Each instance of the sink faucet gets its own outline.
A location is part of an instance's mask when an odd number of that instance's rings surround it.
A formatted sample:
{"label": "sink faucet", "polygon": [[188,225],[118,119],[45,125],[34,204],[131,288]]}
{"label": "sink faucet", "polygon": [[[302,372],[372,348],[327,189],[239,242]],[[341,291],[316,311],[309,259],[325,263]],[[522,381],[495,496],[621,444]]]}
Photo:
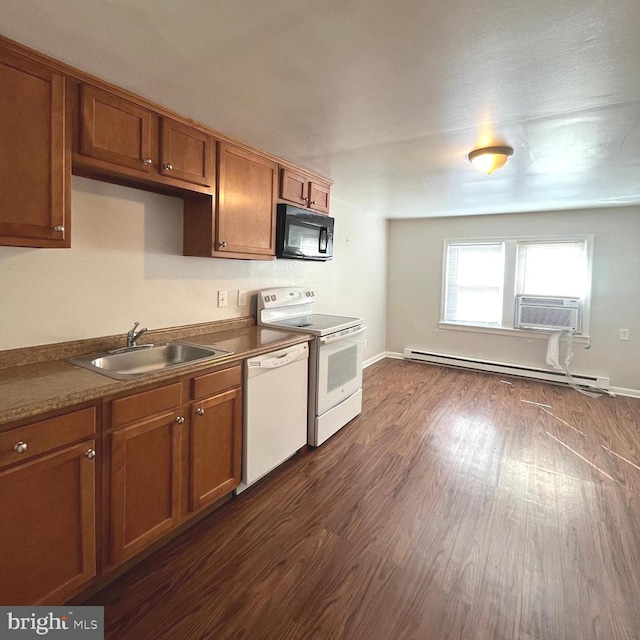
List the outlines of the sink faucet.
{"label": "sink faucet", "polygon": [[149,329],[143,328],[136,332],[137,328],[140,323],[135,321],[133,328],[128,331],[127,336],[127,347],[137,347],[137,341],[140,337],[143,334]]}

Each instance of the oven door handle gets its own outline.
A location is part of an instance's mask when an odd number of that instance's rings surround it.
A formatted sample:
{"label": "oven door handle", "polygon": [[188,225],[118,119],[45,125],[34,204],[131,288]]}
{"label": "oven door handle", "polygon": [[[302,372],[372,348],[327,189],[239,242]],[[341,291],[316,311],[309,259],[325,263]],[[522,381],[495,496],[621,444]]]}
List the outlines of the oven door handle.
{"label": "oven door handle", "polygon": [[349,338],[360,334],[367,330],[367,326],[361,326],[355,331],[340,335],[334,336],[330,336],[322,337],[318,338],[321,345],[328,344]]}

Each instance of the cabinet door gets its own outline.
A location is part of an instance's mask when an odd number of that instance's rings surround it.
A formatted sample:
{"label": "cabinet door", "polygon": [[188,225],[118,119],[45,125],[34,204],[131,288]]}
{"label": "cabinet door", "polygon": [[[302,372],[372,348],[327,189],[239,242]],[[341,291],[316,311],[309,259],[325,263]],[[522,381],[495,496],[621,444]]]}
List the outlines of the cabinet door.
{"label": "cabinet door", "polygon": [[69,246],[69,229],[64,229],[70,190],[70,169],[64,110],[64,77],[30,61],[4,51],[0,55],[0,174],[2,181],[0,192],[0,244],[38,247]]}
{"label": "cabinet door", "polygon": [[240,483],[241,475],[242,431],[242,395],[240,389],[235,389],[193,404],[191,419],[191,508],[195,510],[219,499],[231,491]]}
{"label": "cabinet door", "polygon": [[290,201],[305,207],[309,201],[308,193],[309,181],[305,175],[287,168],[281,168],[280,193],[280,198]]}
{"label": "cabinet door", "polygon": [[94,441],[88,441],[0,472],[0,568],[0,601],[5,605],[61,604],[95,575],[95,460],[86,454],[94,448]]}
{"label": "cabinet door", "polygon": [[312,181],[310,184],[309,195],[310,200],[309,203],[309,207],[317,211],[325,213],[329,213],[330,195],[330,188]]}
{"label": "cabinet door", "polygon": [[81,153],[87,156],[112,163],[119,166],[135,169],[148,174],[152,169],[151,146],[151,112],[118,97],[87,85],[83,85],[81,104]]}
{"label": "cabinet door", "polygon": [[179,521],[180,420],[178,411],[113,431],[111,435],[111,523],[112,535],[111,560],[113,565],[118,565],[142,550],[175,526]]}
{"label": "cabinet door", "polygon": [[214,156],[213,151],[215,143],[211,137],[198,130],[164,117],[161,122],[161,149],[160,174],[190,183],[210,187],[214,173]]}
{"label": "cabinet door", "polygon": [[254,254],[275,255],[275,208],[278,165],[264,157],[224,143],[219,143],[219,174],[216,243],[215,250],[223,252],[250,253]]}

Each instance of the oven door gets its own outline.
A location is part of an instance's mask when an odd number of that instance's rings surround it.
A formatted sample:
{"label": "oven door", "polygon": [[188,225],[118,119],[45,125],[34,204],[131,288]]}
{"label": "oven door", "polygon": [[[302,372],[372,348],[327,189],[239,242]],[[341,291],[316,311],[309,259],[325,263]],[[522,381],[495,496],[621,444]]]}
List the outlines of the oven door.
{"label": "oven door", "polygon": [[362,375],[364,332],[367,328],[363,326],[357,328],[351,333],[334,337],[330,336],[318,338],[317,385],[317,401],[316,412],[320,416],[333,407],[339,404],[361,388],[362,384]]}

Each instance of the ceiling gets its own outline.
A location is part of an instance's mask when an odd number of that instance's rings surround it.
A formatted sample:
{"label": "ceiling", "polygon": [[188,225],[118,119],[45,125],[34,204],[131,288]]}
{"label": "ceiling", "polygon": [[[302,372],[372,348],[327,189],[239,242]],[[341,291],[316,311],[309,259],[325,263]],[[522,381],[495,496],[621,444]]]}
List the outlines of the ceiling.
{"label": "ceiling", "polygon": [[[387,217],[418,217],[545,210],[640,203],[640,2],[636,0],[448,0],[407,0],[400,2],[353,0],[182,0],[0,0],[0,33],[200,121],[220,131],[334,179],[333,197]],[[505,168],[489,177],[475,172],[465,157],[472,148],[501,142],[514,146],[515,153]]]}

